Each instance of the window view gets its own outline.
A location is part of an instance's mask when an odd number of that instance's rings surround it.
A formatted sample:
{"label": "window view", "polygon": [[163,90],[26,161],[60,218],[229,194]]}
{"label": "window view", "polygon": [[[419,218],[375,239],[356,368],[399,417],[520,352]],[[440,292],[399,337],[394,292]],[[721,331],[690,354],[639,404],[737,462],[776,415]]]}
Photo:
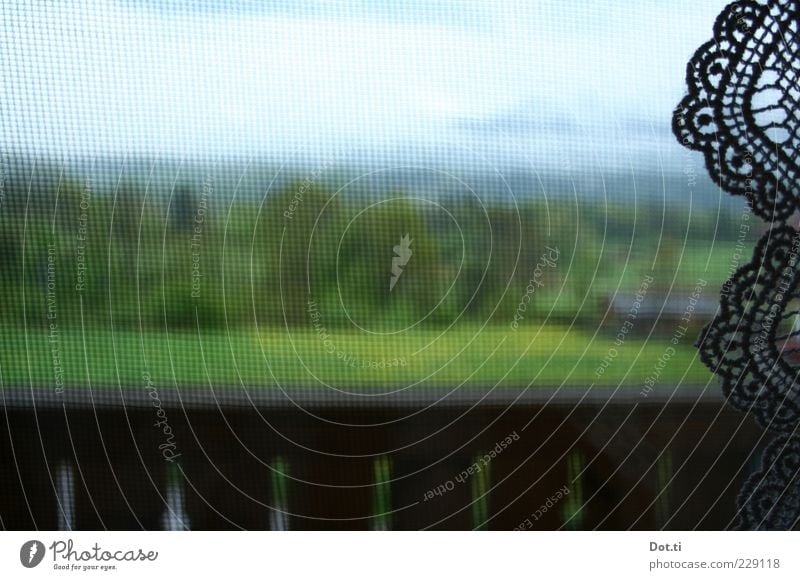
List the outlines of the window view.
{"label": "window view", "polygon": [[[730,56],[715,70],[698,72],[697,108],[688,107],[695,50],[722,34],[713,26],[726,1],[497,3],[484,0],[385,2],[88,0],[77,4],[9,1],[0,7],[0,147],[0,527],[9,530],[671,530],[792,529],[797,523],[794,488],[773,498],[763,518],[754,506],[764,462],[777,453],[760,401],[733,399],[751,344],[719,342],[747,316],[733,313],[756,282],[737,273],[757,257],[756,242],[771,231],[771,198],[758,204],[712,170],[730,151],[706,143],[709,94],[729,79]],[[747,323],[754,340],[773,299],[782,305],[768,342],[783,332],[782,365],[797,367],[793,277],[782,298],[763,298]],[[793,103],[765,104],[766,125],[783,123]],[[765,175],[790,170],[755,153],[734,167],[766,164]],[[782,265],[761,287],[780,288]],[[779,384],[792,393],[792,372],[783,369]],[[775,256],[793,247],[790,228]],[[757,28],[750,7],[738,15]],[[776,79],[767,89],[794,93]],[[762,373],[750,391],[773,380]]]}

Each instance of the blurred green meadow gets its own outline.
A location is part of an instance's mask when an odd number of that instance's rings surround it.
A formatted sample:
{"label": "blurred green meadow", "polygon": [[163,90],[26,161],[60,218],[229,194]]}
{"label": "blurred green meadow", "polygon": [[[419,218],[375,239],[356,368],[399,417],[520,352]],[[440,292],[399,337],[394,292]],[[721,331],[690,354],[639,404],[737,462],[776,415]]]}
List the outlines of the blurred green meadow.
{"label": "blurred green meadow", "polygon": [[[556,327],[528,327],[525,333],[510,333],[498,328],[481,329],[477,327],[444,334],[434,331],[416,331],[401,341],[384,337],[378,340],[348,331],[336,335],[334,353],[320,346],[318,335],[307,331],[223,332],[147,332],[86,330],[61,333],[58,340],[58,363],[64,385],[110,387],[141,384],[145,371],[156,382],[186,386],[280,385],[285,386],[325,384],[342,388],[353,387],[428,385],[457,386],[616,385],[640,386],[669,345],[669,340],[629,341],[600,376],[596,371],[614,341],[582,331]],[[54,384],[53,343],[46,332],[4,327],[3,377],[6,385],[18,383],[43,385]],[[659,378],[664,384],[705,383],[710,375],[696,359],[696,350],[688,343],[678,348]]]}
{"label": "blurred green meadow", "polygon": [[[713,301],[723,281],[748,253],[755,235],[741,209],[671,207],[659,202],[599,204],[591,198],[522,199],[517,203],[455,195],[426,199],[402,191],[381,200],[342,195],[321,183],[291,182],[258,199],[224,199],[210,195],[210,185],[177,183],[166,196],[151,194],[144,183],[123,180],[110,192],[89,191],[85,182],[62,178],[56,188],[8,182],[0,220],[1,369],[3,384],[139,385],[145,373],[159,381],[188,385],[333,385],[337,387],[606,384],[641,385],[667,348],[676,349],[657,381],[666,385],[707,382],[711,375],[698,363],[692,341],[713,312],[699,308],[686,323],[685,337],[672,341],[697,280],[705,280],[704,294]],[[390,287],[397,245],[408,234],[412,254]],[[645,279],[646,297],[620,342],[620,333]]]}

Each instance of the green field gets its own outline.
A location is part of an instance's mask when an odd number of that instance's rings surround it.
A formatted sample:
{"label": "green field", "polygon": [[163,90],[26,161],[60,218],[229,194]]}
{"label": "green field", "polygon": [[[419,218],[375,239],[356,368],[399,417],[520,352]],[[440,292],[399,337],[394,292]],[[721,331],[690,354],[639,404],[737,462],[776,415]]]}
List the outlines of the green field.
{"label": "green field", "polygon": [[[711,315],[708,308],[692,320],[693,329],[673,346],[668,314],[650,340],[645,336],[654,323],[652,310],[621,346],[614,342],[622,321],[608,319],[613,296],[615,317],[630,304],[645,278],[652,280],[646,293],[656,307],[668,299],[682,308],[700,278],[706,281],[704,298],[715,296],[730,272],[746,260],[756,233],[739,209],[689,208],[652,201],[638,205],[619,201],[600,207],[592,197],[542,199],[532,196],[514,207],[501,199],[445,195],[433,205],[402,191],[388,204],[371,205],[371,196],[341,196],[328,184],[287,183],[262,200],[209,197],[192,177],[159,195],[150,195],[147,183],[130,176],[118,188],[86,197],[82,176],[33,188],[23,178],[9,179],[0,224],[0,292],[6,304],[0,315],[0,377],[5,385],[138,386],[146,376],[160,383],[202,388],[212,385],[383,387],[416,385],[533,386],[620,384],[639,389],[648,379],[656,385],[699,384],[711,378],[692,345],[698,329]],[[399,242],[408,238],[414,253],[397,286],[388,286]],[[525,298],[529,299],[517,330],[510,328]],[[662,369],[656,366],[668,350],[671,354]]]}
{"label": "green field", "polygon": [[[373,387],[415,384],[453,386],[463,385],[618,385],[640,387],[671,344],[668,336],[649,340],[630,336],[614,357],[607,356],[614,345],[613,336],[560,327],[521,327],[516,333],[507,328],[471,326],[454,331],[415,331],[405,335],[381,336],[332,331],[326,341],[313,331],[284,330],[217,332],[146,332],[60,331],[54,341],[46,331],[6,327],[2,329],[4,347],[0,359],[4,386],[36,385],[95,386],[140,386],[146,373],[159,383],[201,387],[230,385],[297,386],[326,384],[344,387]],[[656,383],[666,385],[705,383],[711,375],[696,358],[697,352],[686,335],[659,374]],[[605,357],[609,364],[599,378],[596,371]]]}

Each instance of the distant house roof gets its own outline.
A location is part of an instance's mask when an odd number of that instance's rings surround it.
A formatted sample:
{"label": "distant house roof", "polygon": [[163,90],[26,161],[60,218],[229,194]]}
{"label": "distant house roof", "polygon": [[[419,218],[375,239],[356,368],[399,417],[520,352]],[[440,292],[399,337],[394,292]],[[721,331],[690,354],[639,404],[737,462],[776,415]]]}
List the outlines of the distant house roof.
{"label": "distant house roof", "polygon": [[[675,289],[669,294],[653,292],[652,290],[646,294],[638,309],[637,317],[658,318],[674,318],[683,316],[691,306],[690,299],[694,289],[682,289]],[[716,291],[707,290],[707,294],[697,298],[693,306],[692,317],[699,317],[705,319],[711,318],[716,312],[719,303],[716,297]],[[612,313],[621,316],[628,314],[634,306],[636,301],[636,293],[620,293],[608,295]]]}

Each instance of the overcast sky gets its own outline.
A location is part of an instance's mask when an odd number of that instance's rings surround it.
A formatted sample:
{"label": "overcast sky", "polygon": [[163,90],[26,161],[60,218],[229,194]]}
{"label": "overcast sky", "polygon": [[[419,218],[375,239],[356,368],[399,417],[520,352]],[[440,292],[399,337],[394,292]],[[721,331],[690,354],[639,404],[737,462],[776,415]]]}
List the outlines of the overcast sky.
{"label": "overcast sky", "polygon": [[2,2],[0,90],[3,142],[8,149],[76,154],[138,152],[153,155],[235,154],[279,157],[299,151],[312,158],[342,149],[366,156],[416,155],[454,159],[467,150],[501,162],[543,164],[598,156],[599,162],[618,162],[620,157],[677,156],[682,150],[669,136],[670,112],[682,95],[685,63],[695,48],[710,37],[712,25],[725,0],[532,1],[526,4],[488,0],[422,0],[409,2],[325,1],[245,2],[221,9],[206,1],[87,1],[79,9],[67,2],[17,2]]}

